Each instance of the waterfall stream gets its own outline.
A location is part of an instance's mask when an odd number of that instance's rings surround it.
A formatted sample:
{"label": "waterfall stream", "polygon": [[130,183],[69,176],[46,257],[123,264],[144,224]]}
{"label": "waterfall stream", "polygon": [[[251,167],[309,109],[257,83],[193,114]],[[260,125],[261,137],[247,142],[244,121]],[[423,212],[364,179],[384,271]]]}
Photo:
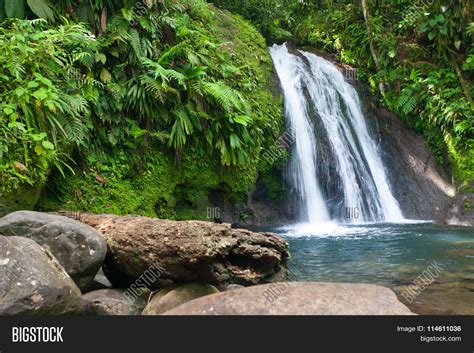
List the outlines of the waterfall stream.
{"label": "waterfall stream", "polygon": [[291,152],[292,156],[288,168],[288,175],[294,196],[301,212],[301,221],[317,224],[333,221],[349,223],[368,222],[396,222],[404,219],[397,201],[392,194],[385,170],[376,143],[369,133],[357,93],[353,87],[345,81],[343,75],[334,64],[314,54],[302,51],[292,52],[284,44],[271,46],[270,51],[283,90],[285,111],[288,127],[295,137]]}

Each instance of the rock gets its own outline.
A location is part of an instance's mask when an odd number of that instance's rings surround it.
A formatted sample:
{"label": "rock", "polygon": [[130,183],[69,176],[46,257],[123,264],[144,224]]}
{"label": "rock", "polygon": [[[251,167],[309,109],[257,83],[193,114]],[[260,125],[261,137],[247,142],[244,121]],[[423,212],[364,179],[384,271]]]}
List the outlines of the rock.
{"label": "rock", "polygon": [[105,275],[101,274],[97,274],[94,278],[94,282],[95,282],[107,288],[112,288],[112,285]]}
{"label": "rock", "polygon": [[457,272],[453,281],[443,283],[436,281],[430,284],[428,288],[423,291],[410,302],[407,298],[411,299],[410,296],[403,295],[409,287],[408,285],[401,285],[393,288],[398,295],[401,302],[408,306],[415,314],[424,315],[474,315],[474,282],[466,278],[462,278],[459,282],[459,273]]}
{"label": "rock", "polygon": [[245,288],[244,286],[236,284],[230,284],[226,285],[222,285],[217,288],[221,291],[228,291],[240,289]]}
{"label": "rock", "polygon": [[123,289],[103,289],[90,292],[84,295],[83,294],[83,299],[87,301],[89,305],[89,312],[96,315],[139,315],[145,306],[147,301],[140,297],[132,299],[124,293],[127,291]]}
{"label": "rock", "polygon": [[387,172],[393,194],[397,200],[403,213],[406,218],[414,219],[433,220],[439,223],[445,223],[448,211],[452,204],[456,191],[455,187],[451,183],[451,179],[448,173],[437,163],[436,159],[422,137],[409,130],[393,113],[384,108],[381,108],[370,112],[368,122],[372,124],[377,138],[380,142],[381,155]]}
{"label": "rock", "polygon": [[161,289],[152,299],[145,308],[142,313],[142,315],[158,315],[191,300],[204,296],[220,292],[217,288],[211,285],[203,284],[192,283],[179,286],[172,286]]}
{"label": "rock", "polygon": [[381,286],[368,284],[328,283],[318,282],[288,282],[260,285],[211,295],[196,299],[163,313],[167,315],[412,315],[411,311],[397,299],[396,295],[389,289]]}
{"label": "rock", "polygon": [[0,234],[6,236],[20,236],[32,239],[52,253],[71,277],[81,289],[87,289],[103,262],[107,251],[105,240],[96,230],[89,226],[75,220],[62,216],[30,211],[17,211],[6,216],[0,219]]}
{"label": "rock", "polygon": [[96,228],[107,240],[108,252],[104,266],[105,273],[115,287],[127,287],[152,267],[156,269],[150,276],[153,280],[146,283],[149,288],[162,288],[166,281],[182,283],[197,282],[217,285],[231,283],[246,285],[277,281],[287,277],[288,244],[276,235],[269,233],[257,233],[241,229],[232,229],[230,225],[198,221],[175,221],[155,219],[145,217],[81,214],[80,220]]}
{"label": "rock", "polygon": [[[456,195],[450,208],[447,216],[446,223],[450,225],[467,226],[474,227],[474,192],[464,192]],[[474,187],[474,184],[470,189],[471,191]]]}
{"label": "rock", "polygon": [[91,284],[86,291],[82,292],[85,293],[103,289],[110,289],[112,288],[112,284],[110,282],[101,270],[99,270],[99,271],[95,277]]}
{"label": "rock", "polygon": [[8,237],[0,236],[0,315],[27,314],[46,314],[53,315],[82,313],[85,308],[85,303],[82,299],[80,290],[59,263],[49,251],[44,249],[31,239],[20,237]]}
{"label": "rock", "polygon": [[38,201],[43,187],[43,183],[38,184],[34,186],[31,186],[25,183],[23,183],[19,188],[12,192],[7,194],[0,189],[0,218],[12,212],[20,210],[29,210],[34,208]]}

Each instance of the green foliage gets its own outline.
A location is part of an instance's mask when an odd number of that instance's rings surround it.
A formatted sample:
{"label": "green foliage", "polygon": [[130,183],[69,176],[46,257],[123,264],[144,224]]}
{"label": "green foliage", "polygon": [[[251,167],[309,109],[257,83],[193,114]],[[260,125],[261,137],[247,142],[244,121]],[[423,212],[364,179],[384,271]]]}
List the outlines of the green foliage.
{"label": "green foliage", "polygon": [[[270,138],[277,134],[277,126],[268,123],[272,118],[280,119],[274,111],[271,115],[261,114],[260,107],[249,104],[253,96],[243,92],[241,84],[251,84],[254,79],[249,76],[253,73],[239,72],[240,68],[230,64],[234,58],[221,47],[225,45],[216,34],[214,24],[217,18],[215,12],[202,1],[182,1],[167,5],[159,4],[140,16],[134,11],[123,11],[110,20],[106,31],[101,38],[104,47],[108,86],[114,83],[120,85],[127,93],[112,106],[106,101],[100,100],[100,104],[96,111],[100,124],[109,125],[113,130],[124,126],[111,126],[123,121],[122,115],[138,118],[137,123],[146,130],[147,137],[168,138],[168,145],[174,149],[177,162],[183,154],[197,144],[208,151],[211,158],[219,158],[222,165],[229,166],[244,165],[256,160],[263,141],[264,127],[271,127]],[[257,53],[263,53],[265,49],[262,41],[255,48]],[[112,140],[108,139],[114,145],[122,143],[114,136]],[[203,25],[204,19],[209,24]],[[207,141],[207,146],[200,142]]]}
{"label": "green foliage", "polygon": [[[474,107],[472,99],[473,93],[474,47],[472,38],[474,34],[474,23],[472,7],[469,1],[414,1],[402,0],[384,1],[366,0],[368,11],[367,21],[363,16],[362,1],[344,0],[340,1],[324,0],[287,1],[282,0],[216,0],[216,5],[240,14],[254,23],[262,32],[270,43],[283,41],[275,34],[279,28],[292,33],[291,38],[285,38],[301,45],[325,50],[343,62],[357,67],[358,77],[367,81],[374,93],[379,94],[381,103],[398,113],[401,119],[416,131],[422,134],[440,160],[449,155],[450,161],[444,160],[445,164],[451,164],[456,177],[461,180],[473,180],[474,174],[472,155],[474,147],[472,111]],[[384,89],[379,91],[382,83]]]}
{"label": "green foliage", "polygon": [[[404,122],[416,131],[422,134],[440,160],[449,155],[450,162],[444,160],[445,164],[451,164],[456,178],[467,181],[474,179],[473,157],[474,144],[472,86],[474,62],[473,27],[473,13],[468,1],[463,0],[452,2],[435,1],[431,4],[421,1],[377,1],[367,0],[368,20],[364,19],[361,2],[345,1],[305,1],[306,5],[302,11],[294,13],[302,19],[296,24],[294,31],[296,40],[303,44],[324,49],[342,61],[357,67],[359,78],[367,80],[375,93],[380,95],[381,102],[396,112]],[[378,62],[377,67],[370,49],[371,43]],[[381,82],[386,87],[382,95],[378,90]],[[371,34],[367,29],[367,24],[371,29]]]}
{"label": "green foliage", "polygon": [[82,171],[74,176],[69,176],[65,183],[61,175],[55,174],[47,187],[46,192],[39,205],[39,209],[50,210],[62,209],[85,210],[97,213],[111,213],[120,215],[131,214],[138,214],[152,217],[158,215],[164,218],[175,218],[174,212],[170,210],[175,202],[172,196],[175,181],[172,177],[173,166],[169,158],[162,154],[155,153],[132,168],[129,155],[119,150],[110,155],[98,155],[90,154],[87,158],[88,169]]}
{"label": "green foliage", "polygon": [[[75,1],[64,0],[54,3],[55,24],[40,20],[7,20],[1,27],[2,34],[8,37],[9,46],[3,56],[0,69],[5,73],[0,102],[10,109],[1,122],[1,128],[11,135],[9,121],[24,123],[23,137],[10,138],[0,147],[7,158],[1,176],[15,179],[5,191],[10,192],[21,187],[23,181],[34,185],[45,181],[51,170],[52,174],[39,204],[46,210],[70,207],[97,212],[130,213],[169,218],[205,217],[205,206],[209,206],[208,193],[218,190],[233,200],[245,200],[249,188],[255,183],[261,150],[273,144],[281,128],[281,108],[270,89],[272,67],[264,39],[247,21],[216,9],[202,0],[156,1],[83,1],[78,5]],[[12,164],[17,161],[27,168],[13,173]],[[63,177],[64,166],[73,168],[76,174]],[[17,157],[26,149],[29,159]],[[35,141],[32,136],[42,136],[44,141]],[[35,16],[26,7],[28,19]],[[73,24],[81,20],[89,25]]]}
{"label": "green foliage", "polygon": [[294,16],[293,9],[298,5],[297,1],[285,0],[214,0],[213,3],[217,6],[235,13],[239,14],[243,17],[252,22],[262,34],[270,43],[277,42],[282,42],[291,38],[292,34],[288,29],[293,28],[297,20]]}
{"label": "green foliage", "polygon": [[83,26],[66,24],[55,28],[48,28],[44,20],[6,22],[0,29],[0,42],[5,44],[0,55],[0,130],[3,138],[0,143],[0,177],[3,193],[16,189],[25,182],[31,185],[45,180],[51,163],[62,171],[63,166],[68,166],[68,158],[64,153],[72,144],[79,145],[84,142],[87,135],[86,119],[89,113],[88,103],[81,92],[83,88],[80,83],[71,79],[72,71],[86,66],[97,45],[95,40]]}
{"label": "green foliage", "polygon": [[[22,183],[27,183],[31,185],[38,183],[42,183],[45,179],[51,162],[57,161],[57,154],[52,143],[46,140],[46,133],[35,134],[31,129],[27,129],[24,123],[18,122],[14,118],[4,121],[5,116],[2,116],[0,122],[0,161],[0,183],[2,186],[1,193],[7,193],[19,188]],[[3,108],[8,111],[9,108]]]}
{"label": "green foliage", "polygon": [[23,19],[25,15],[29,11],[37,17],[53,21],[55,17],[50,0],[2,0],[0,3],[0,19],[9,18],[16,18]]}

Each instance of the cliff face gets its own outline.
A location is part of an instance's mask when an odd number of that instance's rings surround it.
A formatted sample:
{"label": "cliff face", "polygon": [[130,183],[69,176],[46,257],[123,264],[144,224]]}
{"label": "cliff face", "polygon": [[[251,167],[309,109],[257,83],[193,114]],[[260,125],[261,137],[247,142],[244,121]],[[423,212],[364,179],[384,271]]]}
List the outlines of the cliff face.
{"label": "cliff face", "polygon": [[370,119],[379,142],[381,153],[394,195],[398,201],[405,217],[411,219],[433,220],[439,223],[445,223],[448,210],[451,206],[457,189],[449,182],[449,176],[437,163],[433,155],[421,137],[416,135],[401,123],[395,115],[386,109],[377,108],[367,111],[368,120]]}
{"label": "cliff face", "polygon": [[359,91],[365,115],[373,133],[378,141],[381,153],[394,195],[398,201],[405,217],[409,219],[430,220],[440,224],[474,226],[474,210],[471,205],[474,205],[474,193],[465,191],[459,194],[456,187],[451,181],[451,176],[436,160],[430,149],[422,138],[404,125],[396,115],[387,109],[378,107],[373,103],[373,99],[367,93],[365,87],[358,86]]}

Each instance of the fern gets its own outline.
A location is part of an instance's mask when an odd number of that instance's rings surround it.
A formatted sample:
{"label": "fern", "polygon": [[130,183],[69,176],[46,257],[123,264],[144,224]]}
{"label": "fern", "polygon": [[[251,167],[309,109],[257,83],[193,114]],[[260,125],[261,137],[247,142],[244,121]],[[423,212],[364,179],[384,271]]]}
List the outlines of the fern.
{"label": "fern", "polygon": [[242,111],[244,106],[243,102],[238,92],[234,90],[222,82],[220,81],[218,82],[204,82],[203,86],[205,93],[211,97],[215,101],[227,112],[238,111]]}
{"label": "fern", "polygon": [[396,105],[397,109],[401,110],[405,115],[411,113],[416,107],[418,102],[416,97],[413,95],[413,91],[408,88],[404,88],[406,89],[402,90],[402,94],[398,97]]}
{"label": "fern", "polygon": [[140,59],[143,55],[143,50],[139,33],[136,29],[130,29],[128,33],[127,38],[129,40],[130,44],[134,51],[136,56]]}
{"label": "fern", "polygon": [[171,131],[169,145],[177,149],[181,148],[185,145],[187,140],[187,136],[192,135],[195,129],[200,129],[199,123],[195,115],[189,111],[188,107],[184,106],[180,106],[174,110],[172,114],[176,119],[174,123]]}

